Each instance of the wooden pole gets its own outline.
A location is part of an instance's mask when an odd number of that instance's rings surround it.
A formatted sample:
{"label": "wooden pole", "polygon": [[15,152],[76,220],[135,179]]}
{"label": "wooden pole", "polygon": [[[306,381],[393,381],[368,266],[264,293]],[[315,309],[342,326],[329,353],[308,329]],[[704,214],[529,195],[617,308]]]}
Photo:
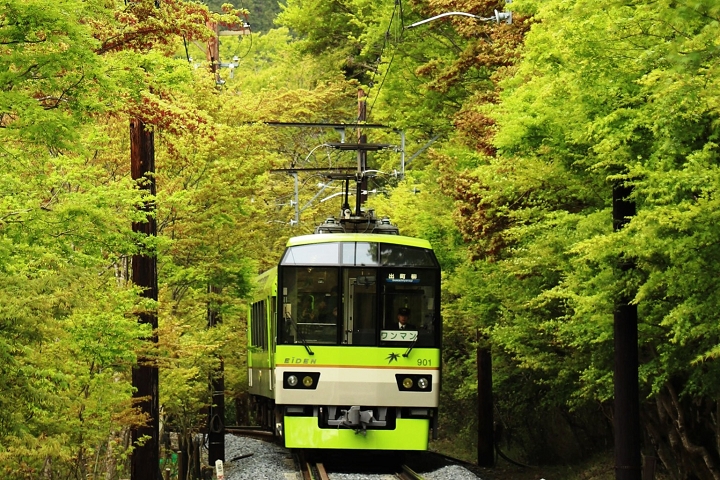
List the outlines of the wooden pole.
{"label": "wooden pole", "polygon": [[207,46],[206,57],[210,67],[211,72],[215,75],[216,84],[220,81],[219,68],[220,61],[219,58],[219,42],[218,27],[217,23],[210,19],[206,21],[206,25],[214,34],[207,42]]}
{"label": "wooden pole", "polygon": [[[151,360],[146,358],[138,358],[138,364],[132,369],[132,384],[135,390],[134,397],[141,412],[147,416],[147,423],[132,431],[132,442],[135,448],[131,460],[131,480],[161,480],[159,461],[159,419],[158,370]],[[139,183],[140,188],[155,196],[154,166],[154,139],[153,132],[147,130],[141,120],[135,118],[130,120],[131,158],[131,177]],[[143,289],[142,296],[158,301],[157,271],[157,263],[155,254],[141,253],[132,256],[132,282]],[[156,220],[153,214],[155,209],[154,201],[148,201],[140,208],[147,213],[146,221],[133,223],[133,231],[149,237],[157,234]],[[153,332],[150,341],[157,342],[157,311],[142,311],[138,316],[138,323],[150,325]],[[146,437],[141,446],[137,443],[142,437]]]}

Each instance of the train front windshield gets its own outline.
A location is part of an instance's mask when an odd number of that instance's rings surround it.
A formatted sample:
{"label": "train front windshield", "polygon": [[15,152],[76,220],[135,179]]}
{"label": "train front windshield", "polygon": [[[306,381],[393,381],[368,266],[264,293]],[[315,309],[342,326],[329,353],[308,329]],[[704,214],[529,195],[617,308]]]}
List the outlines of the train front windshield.
{"label": "train front windshield", "polygon": [[432,251],[428,249],[387,243],[363,242],[338,242],[294,246],[287,249],[280,266],[280,282],[281,306],[279,314],[278,344],[350,345],[357,346],[396,346],[437,347],[440,343],[440,316],[439,312],[440,282],[439,267]]}

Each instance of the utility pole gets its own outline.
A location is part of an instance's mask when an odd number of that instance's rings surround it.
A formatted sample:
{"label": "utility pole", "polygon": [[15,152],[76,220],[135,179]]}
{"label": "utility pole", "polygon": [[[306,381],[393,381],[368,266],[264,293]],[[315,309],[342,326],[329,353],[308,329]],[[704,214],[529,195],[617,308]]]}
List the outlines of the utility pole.
{"label": "utility pole", "polygon": [[[221,357],[219,367],[212,377],[210,382],[211,392],[211,404],[208,410],[207,424],[208,432],[208,465],[215,465],[216,460],[225,461],[225,423],[224,370],[224,364]],[[216,84],[222,84],[219,71],[221,66],[219,56],[219,41],[218,26],[216,22],[208,19],[207,27],[213,32],[213,36],[208,40],[206,53],[210,68],[215,78]],[[218,294],[220,290],[217,286],[209,285],[208,290],[209,296],[207,318],[209,329],[221,321],[221,317],[214,304],[214,294]]]}
{"label": "utility pole", "polygon": [[[225,461],[225,426],[224,422],[225,416],[224,377],[224,363],[221,356],[219,359],[219,366],[210,382],[212,391],[211,400],[211,404],[208,413],[208,462],[210,466],[214,466],[217,460]],[[220,293],[220,288],[213,286],[209,286],[208,289],[209,296],[207,318],[209,328],[213,328],[222,321],[214,296]]]}
{"label": "utility pole", "polygon": [[[366,202],[367,198],[367,189],[367,178],[363,175],[367,168],[367,151],[361,148],[357,150],[358,170],[358,175],[361,181],[357,182],[356,203],[356,210],[355,215],[360,216],[362,204]],[[361,87],[358,91],[358,123],[366,122],[366,94]],[[358,144],[361,145],[367,143],[367,137],[362,127],[358,128]]]}
{"label": "utility pole", "polygon": [[491,350],[489,345],[487,339],[483,337],[478,328],[477,335],[477,370],[478,416],[478,442],[477,461],[479,466],[486,467],[493,467],[495,463],[494,432],[493,402],[492,361]]}
{"label": "utility pole", "polygon": [[208,39],[207,44],[206,57],[210,65],[210,69],[214,76],[217,84],[220,80],[219,69],[219,49],[218,26],[216,22],[208,18],[206,25],[213,33],[212,37]]}
{"label": "utility pole", "polygon": [[[131,460],[131,480],[161,480],[159,462],[159,422],[158,369],[150,358],[138,358],[138,364],[132,369],[132,385],[135,390],[133,395],[141,412],[147,416],[147,423],[132,430],[132,443],[135,448]],[[154,174],[155,169],[154,148],[154,133],[145,129],[145,125],[140,119],[134,118],[130,120],[131,158],[131,177],[138,182],[141,189],[154,196],[156,192]],[[158,297],[157,270],[156,254],[141,253],[132,256],[132,283],[143,289],[141,296],[157,301]],[[152,238],[157,235],[154,200],[145,202],[141,208],[146,214],[146,222],[135,222],[132,227],[133,231]],[[138,323],[149,325],[152,329],[150,341],[157,343],[157,311],[151,310],[139,313]],[[140,439],[143,443],[138,445]]]}
{"label": "utility pole", "polygon": [[299,217],[300,213],[299,204],[299,177],[297,171],[292,171],[291,174],[293,176],[294,184],[294,198],[291,202],[291,206],[294,206],[294,220],[290,222],[292,226],[299,226]]}
{"label": "utility pole", "polygon": [[[614,314],[614,396],[615,476],[616,480],[641,480],[640,427],[639,417],[638,356],[638,324],[637,306],[632,303],[629,294],[624,294],[616,303]],[[617,232],[623,228],[635,214],[636,208],[635,203],[629,199],[633,188],[618,181],[613,185],[612,200],[613,230]],[[619,261],[620,271],[624,274],[635,267],[633,259],[621,257]]]}

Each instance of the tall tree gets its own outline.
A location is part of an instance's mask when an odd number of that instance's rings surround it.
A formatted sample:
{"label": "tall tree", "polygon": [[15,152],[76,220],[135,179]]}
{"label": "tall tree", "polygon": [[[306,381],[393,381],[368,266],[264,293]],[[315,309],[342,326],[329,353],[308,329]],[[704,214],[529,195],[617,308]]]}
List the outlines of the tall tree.
{"label": "tall tree", "polygon": [[[506,298],[500,300],[503,323],[492,322],[493,339],[530,371],[551,371],[556,399],[570,403],[611,399],[611,301],[622,293],[633,295],[640,311],[641,392],[647,407],[642,409],[649,450],[657,452],[668,470],[678,477],[718,478],[719,453],[714,442],[715,375],[712,360],[719,336],[710,310],[714,308],[714,286],[704,280],[715,262],[716,230],[712,218],[716,164],[717,111],[716,44],[718,5],[700,1],[689,6],[671,3],[637,2],[631,5],[618,2],[524,2],[515,6],[540,20],[528,36],[523,60],[514,78],[504,83],[505,92],[496,117],[499,126],[495,145],[502,154],[493,168],[476,173],[483,185],[502,174],[508,180],[503,190],[521,194],[499,203],[493,190],[483,191],[467,205],[487,204],[497,221],[493,236],[500,247],[497,267],[514,279]],[[626,232],[611,233],[609,206],[611,181],[621,180],[634,186],[639,210]],[[636,271],[622,276],[616,260],[622,254],[635,259]],[[543,189],[522,187],[534,178],[543,178]],[[523,308],[508,311],[513,304]]]}
{"label": "tall tree", "polygon": [[[123,3],[58,1],[54,2],[7,2],[0,7],[0,40],[3,86],[0,98],[0,136],[2,140],[2,194],[0,198],[3,282],[0,291],[3,300],[0,316],[5,334],[0,342],[4,361],[2,380],[3,402],[9,402],[2,419],[0,460],[7,478],[23,478],[41,471],[43,476],[78,477],[123,471],[127,446],[123,446],[125,429],[142,421],[132,410],[129,371],[139,347],[136,339],[149,336],[129,314],[138,309],[156,308],[140,301],[126,274],[128,256],[142,249],[155,248],[130,232],[131,222],[145,219],[135,208],[143,199],[129,179],[127,121],[122,112],[133,111],[163,126],[181,125],[182,109],[172,108],[172,87],[179,66],[147,51],[154,45],[167,45],[160,53],[169,53],[169,32],[200,38],[207,33],[204,20],[209,14],[193,4],[181,2],[141,2]],[[226,20],[238,19],[234,12]]]}

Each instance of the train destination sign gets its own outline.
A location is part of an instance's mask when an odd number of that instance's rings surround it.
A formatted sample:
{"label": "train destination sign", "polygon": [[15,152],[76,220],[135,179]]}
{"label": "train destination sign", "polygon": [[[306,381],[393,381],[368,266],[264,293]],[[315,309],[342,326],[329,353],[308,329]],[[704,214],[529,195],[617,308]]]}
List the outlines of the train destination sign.
{"label": "train destination sign", "polygon": [[389,341],[412,342],[417,339],[418,333],[417,331],[409,330],[381,330],[381,341]]}
{"label": "train destination sign", "polygon": [[398,273],[400,274],[389,273],[386,282],[389,283],[420,283],[420,279],[419,279],[417,274],[413,273],[413,274]]}

